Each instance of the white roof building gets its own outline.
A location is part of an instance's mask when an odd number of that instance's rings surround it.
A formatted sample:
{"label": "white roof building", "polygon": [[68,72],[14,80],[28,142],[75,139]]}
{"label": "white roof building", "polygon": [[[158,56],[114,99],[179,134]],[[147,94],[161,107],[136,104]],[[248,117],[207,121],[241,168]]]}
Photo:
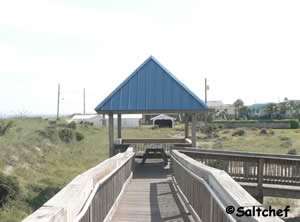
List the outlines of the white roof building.
{"label": "white roof building", "polygon": [[150,119],[153,121],[153,125],[159,125],[160,127],[164,127],[169,126],[173,128],[175,126],[175,122],[176,118],[163,114],[159,114],[161,115],[156,116]]}
{"label": "white roof building", "polygon": [[[79,115],[74,115],[70,120],[69,118],[68,122],[74,122],[78,123],[85,122],[93,123],[94,126],[98,128],[107,127],[108,117],[106,114],[105,119],[103,119],[103,115],[93,114],[81,115],[83,114],[77,114]],[[139,127],[139,122],[142,116],[140,115],[122,115],[122,122],[121,124],[123,128],[132,128]],[[117,117],[115,114],[114,119],[114,125],[117,126]]]}

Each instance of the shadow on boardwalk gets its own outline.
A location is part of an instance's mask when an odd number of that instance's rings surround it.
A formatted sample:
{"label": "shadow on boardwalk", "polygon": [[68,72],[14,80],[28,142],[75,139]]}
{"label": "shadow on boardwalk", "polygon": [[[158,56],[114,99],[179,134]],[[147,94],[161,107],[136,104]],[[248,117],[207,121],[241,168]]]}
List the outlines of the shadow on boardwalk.
{"label": "shadow on boardwalk", "polygon": [[123,196],[119,206],[113,218],[113,221],[145,221],[154,222],[165,221],[163,222],[172,221],[184,221],[189,222],[193,221],[192,217],[189,214],[182,203],[172,182],[170,174],[169,168],[164,166],[162,161],[148,160],[144,166],[137,163],[133,177]]}

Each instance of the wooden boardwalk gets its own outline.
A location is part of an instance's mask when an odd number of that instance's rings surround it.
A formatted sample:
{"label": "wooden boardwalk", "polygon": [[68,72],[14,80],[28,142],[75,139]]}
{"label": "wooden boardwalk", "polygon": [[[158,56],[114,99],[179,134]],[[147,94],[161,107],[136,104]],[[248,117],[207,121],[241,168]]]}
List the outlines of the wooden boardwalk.
{"label": "wooden boardwalk", "polygon": [[134,222],[138,221],[149,222],[157,222],[162,221],[166,222],[177,221],[175,222],[185,221],[190,222],[194,221],[182,203],[180,198],[178,196],[176,188],[173,185],[168,166],[164,167],[163,161],[157,160],[148,160],[144,165],[136,164],[136,168],[132,180],[129,184],[122,197],[119,205],[112,219],[115,222]]}

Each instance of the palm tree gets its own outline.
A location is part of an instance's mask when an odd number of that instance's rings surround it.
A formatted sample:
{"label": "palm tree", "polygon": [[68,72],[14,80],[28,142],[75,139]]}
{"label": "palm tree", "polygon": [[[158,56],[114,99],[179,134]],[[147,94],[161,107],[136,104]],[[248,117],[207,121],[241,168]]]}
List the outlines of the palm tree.
{"label": "palm tree", "polygon": [[273,116],[273,115],[276,111],[277,110],[276,105],[275,103],[269,103],[266,108],[265,110],[268,115],[271,120]]}
{"label": "palm tree", "polygon": [[240,109],[240,108],[244,106],[244,102],[240,99],[237,99],[233,104],[233,105],[235,108],[235,118],[236,120],[239,113]]}
{"label": "palm tree", "polygon": [[242,116],[247,118],[248,120],[249,118],[249,114],[250,110],[247,106],[244,106],[240,107],[238,111],[239,111],[239,117]]}

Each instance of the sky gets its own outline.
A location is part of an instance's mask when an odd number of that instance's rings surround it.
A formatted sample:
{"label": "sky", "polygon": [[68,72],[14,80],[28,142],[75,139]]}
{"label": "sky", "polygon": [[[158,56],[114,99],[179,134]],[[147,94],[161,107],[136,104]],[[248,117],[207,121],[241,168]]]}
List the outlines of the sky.
{"label": "sky", "polygon": [[208,100],[221,100],[225,103],[232,103],[240,97],[246,104],[281,101],[286,97],[290,99],[299,99],[300,71],[300,0],[194,0],[125,0],[10,0],[0,2],[0,115],[12,115],[25,114],[32,115],[56,113],[57,95],[57,85],[61,83],[61,113],[66,114],[83,112],[83,88],[86,88],[86,112],[93,113],[96,106],[146,59],[152,55],[197,95],[204,100],[204,78],[207,77],[209,86]]}

